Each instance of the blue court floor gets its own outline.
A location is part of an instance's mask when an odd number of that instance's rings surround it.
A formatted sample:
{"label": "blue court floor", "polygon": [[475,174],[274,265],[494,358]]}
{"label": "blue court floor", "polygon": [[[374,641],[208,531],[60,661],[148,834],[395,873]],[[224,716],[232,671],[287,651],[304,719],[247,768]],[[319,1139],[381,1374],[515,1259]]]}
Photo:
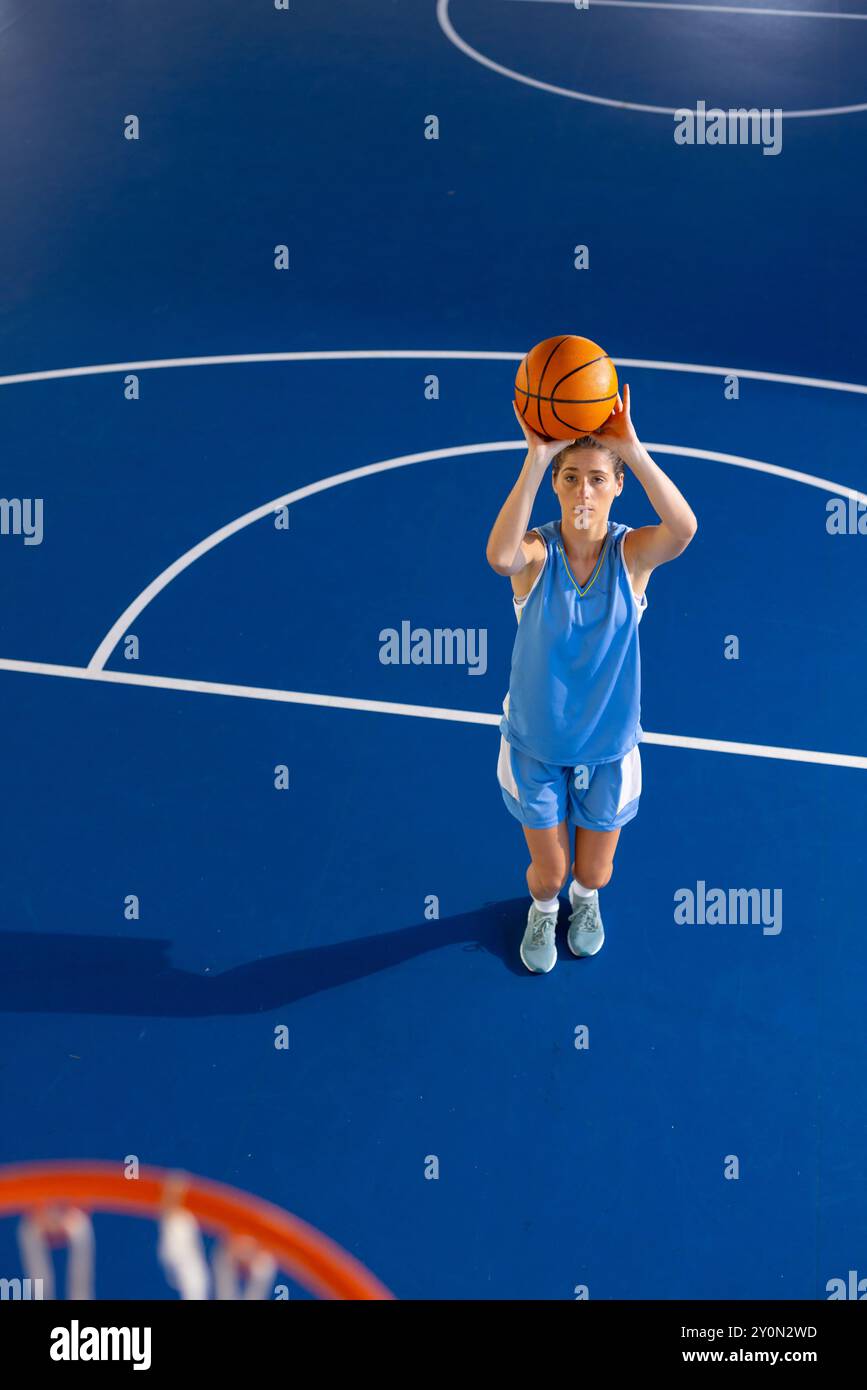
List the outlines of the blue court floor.
{"label": "blue court floor", "polygon": [[[798,0],[791,9],[527,0],[360,0],[335,8],[219,0],[46,7],[0,5],[0,270],[2,838],[0,842],[0,1161],[137,1158],[231,1184],[291,1210],[351,1251],[401,1299],[825,1299],[828,1281],[866,1268],[865,941],[867,358],[862,311],[867,22],[856,1]],[[517,363],[534,342],[563,331],[603,342],[630,388],[637,431],[699,517],[689,551],[652,575],[641,631],[644,789],[601,900],[607,940],[601,955],[531,978],[517,956],[527,912],[526,848],[496,784],[499,719],[515,632],[510,585],[485,562],[486,537],[524,459],[510,400]],[[102,1217],[98,1223],[97,1293],[168,1298],[147,1223]],[[783,110],[780,151],[675,143],[672,110],[696,104]],[[383,664],[382,633],[403,625],[485,634],[477,663]],[[764,892],[776,921],[677,922],[677,894]],[[637,527],[657,518],[630,470],[611,517]],[[17,1268],[14,1224],[0,1220],[0,1275]],[[543,484],[532,521],[554,519],[557,501]],[[829,504],[849,518],[842,535],[829,531]]]}

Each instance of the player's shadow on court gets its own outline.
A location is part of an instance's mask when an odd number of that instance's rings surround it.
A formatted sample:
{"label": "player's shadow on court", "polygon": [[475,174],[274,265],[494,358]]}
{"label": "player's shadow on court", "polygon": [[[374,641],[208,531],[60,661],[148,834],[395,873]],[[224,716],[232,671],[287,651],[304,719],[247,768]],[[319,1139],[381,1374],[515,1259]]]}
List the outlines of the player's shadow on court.
{"label": "player's shadow on court", "polygon": [[264,957],[215,974],[178,969],[171,962],[171,941],[43,933],[0,932],[0,1009],[7,1012],[39,1012],[186,1017],[263,1012],[393,968],[416,957],[450,948],[486,952],[515,974],[528,978],[517,954],[526,919],[526,897],[506,903],[486,904],[477,912],[368,937]]}

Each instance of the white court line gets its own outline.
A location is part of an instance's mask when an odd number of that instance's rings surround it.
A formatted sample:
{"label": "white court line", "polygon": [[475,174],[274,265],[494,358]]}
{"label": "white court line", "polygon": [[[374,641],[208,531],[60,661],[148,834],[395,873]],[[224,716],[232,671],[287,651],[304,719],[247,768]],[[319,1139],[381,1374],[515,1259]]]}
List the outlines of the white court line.
{"label": "white court line", "polygon": [[[219,528],[183,554],[151,581],[121,614],[99,644],[88,664],[90,670],[101,670],[129,628],[156,596],[193,563],[232,535],[272,514],[278,509],[313,495],[374,474],[422,462],[511,450],[526,450],[524,439],[457,446],[396,457],[363,466],[321,479],[266,502]],[[862,502],[867,506],[867,495],[845,485],[777,465],[730,454],[676,445],[647,443],[648,451],[719,462],[746,468],[799,482]]]}
{"label": "white court line", "polygon": [[157,595],[182,572],[203,555],[234,534],[273,513],[278,509],[315,494],[373,474],[417,463],[451,457],[500,451],[506,448],[526,448],[526,443],[509,442],[467,445],[400,456],[363,466],[321,479],[271,500],[242,515],[209,535],[182,555],[156,577],[126,608],[99,644],[88,665],[90,670],[101,670],[130,625]]}
{"label": "white court line", "polygon": [[[608,7],[634,9],[679,10],[750,15],[765,15],[833,20],[848,20],[867,21],[867,15],[855,13],[760,7],[733,6],[701,3],[683,3],[679,0],[669,3],[663,3],[659,0],[589,0],[589,8]],[[574,7],[574,0],[523,0],[524,3],[558,3]]]}
{"label": "white court line", "polygon": [[[0,670],[12,672],[163,689],[350,710],[498,726],[503,715],[310,693],[145,674],[100,670],[88,668],[0,658]],[[654,733],[644,731],[642,743],[806,763],[867,769],[867,756]]]}
{"label": "white court line", "polygon": [[[458,360],[520,361],[524,353],[465,350],[413,350],[333,350],[209,356],[149,360],[58,369],[0,377],[0,385],[136,370],[263,362],[379,359],[419,359],[432,358]],[[642,359],[616,358],[616,365],[752,379],[867,395],[866,385],[759,371]],[[0,659],[0,669],[39,671],[44,674],[61,674],[108,681],[157,685],[171,681],[173,688],[205,691],[207,683],[156,677],[133,677],[128,674],[102,671],[100,663],[107,659],[102,650],[116,629],[121,626],[134,605],[130,606],[95,653],[88,668],[62,667]],[[278,499],[215,532],[169,567],[134,601],[143,607],[167,582],[201,554],[246,525],[286,502]],[[776,474],[863,500],[864,495],[846,486],[754,460],[678,446],[667,446],[670,453],[713,459]],[[815,754],[802,750],[760,750],[763,746],[684,738],[681,746],[706,748],[712,751],[738,751],[753,754],[860,767],[863,761],[854,755]],[[502,448],[521,449],[524,442],[507,441],[503,444],[466,446],[414,455],[364,467],[336,477],[344,481],[405,463],[458,454],[489,452]],[[374,708],[374,703],[323,696],[310,696],[289,692],[271,692],[267,697],[300,703],[314,701],[349,708]],[[426,717],[463,718],[475,722],[499,722],[499,716],[484,716],[443,710]],[[326,479],[285,495],[286,499],[314,493],[334,484],[335,479]],[[392,707],[380,702],[375,707],[388,711],[417,712],[425,707]],[[220,693],[249,694],[253,687],[221,686]],[[678,736],[646,735],[648,741],[675,742]],[[653,444],[649,447],[663,453],[665,446]]]}
{"label": "white court line", "polygon": [[[499,64],[474,48],[456,32],[449,15],[449,0],[437,0],[437,20],[444,35],[458,50],[477,63],[500,75],[522,84],[553,94],[592,104],[645,113],[675,116],[688,107],[672,108],[605,97],[545,82]],[[784,118],[814,118],[863,112],[867,110],[867,102],[843,106],[798,110],[786,110],[781,113]],[[590,0],[591,10],[594,3]]]}
{"label": "white court line", "polygon": [[[526,352],[475,350],[445,350],[423,349],[401,350],[371,349],[367,350],[322,350],[200,356],[164,359],[151,359],[45,370],[0,376],[0,386],[90,376],[151,370],[278,362],[377,360],[451,360],[521,362]],[[862,384],[750,369],[648,359],[635,359],[616,356],[612,358],[616,366],[717,376],[736,376],[746,379],[867,395],[867,385]]]}

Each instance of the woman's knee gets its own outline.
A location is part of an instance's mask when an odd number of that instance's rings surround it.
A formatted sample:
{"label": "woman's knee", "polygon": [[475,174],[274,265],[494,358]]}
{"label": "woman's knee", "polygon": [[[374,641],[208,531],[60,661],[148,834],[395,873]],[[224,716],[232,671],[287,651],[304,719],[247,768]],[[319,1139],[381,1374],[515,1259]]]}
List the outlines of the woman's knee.
{"label": "woman's knee", "polygon": [[549,853],[543,856],[534,856],[531,865],[528,869],[528,880],[532,878],[538,896],[548,898],[556,896],[560,893],[568,876],[568,855],[560,855]]}
{"label": "woman's knee", "polygon": [[611,878],[613,871],[613,862],[606,865],[580,864],[576,862],[572,868],[575,879],[584,887],[588,889],[600,889],[607,885]]}
{"label": "woman's knee", "polygon": [[532,873],[534,895],[545,899],[549,899],[558,896],[564,885],[566,874],[558,876],[550,871],[542,871],[535,865],[528,872],[528,881]]}

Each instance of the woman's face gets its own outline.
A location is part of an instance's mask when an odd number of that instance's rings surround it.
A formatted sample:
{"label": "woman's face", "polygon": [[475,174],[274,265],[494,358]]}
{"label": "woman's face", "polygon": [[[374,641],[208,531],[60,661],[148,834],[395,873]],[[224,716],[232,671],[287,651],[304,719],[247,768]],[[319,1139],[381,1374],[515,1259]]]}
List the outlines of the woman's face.
{"label": "woman's face", "polygon": [[623,476],[618,480],[615,474],[613,457],[606,450],[593,448],[569,451],[556,474],[551,479],[560,503],[564,520],[581,529],[594,529],[606,521],[614,498],[620,494],[623,484]]}

